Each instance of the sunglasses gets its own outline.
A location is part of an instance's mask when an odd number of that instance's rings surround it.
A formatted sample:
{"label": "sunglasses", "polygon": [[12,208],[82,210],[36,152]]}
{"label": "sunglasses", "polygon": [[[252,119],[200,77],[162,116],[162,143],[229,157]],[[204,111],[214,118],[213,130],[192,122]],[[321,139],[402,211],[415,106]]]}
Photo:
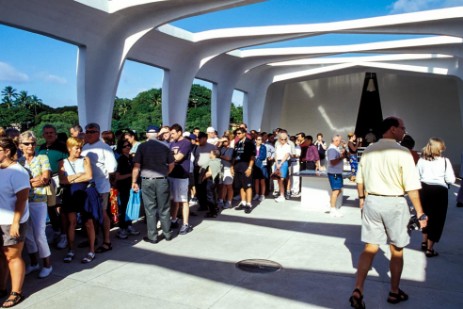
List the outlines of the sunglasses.
{"label": "sunglasses", "polygon": [[128,144],[127,145],[123,145],[123,148],[132,148],[132,146]]}
{"label": "sunglasses", "polygon": [[84,133],[88,134],[92,134],[99,133],[99,131],[93,130],[88,130]]}
{"label": "sunglasses", "polygon": [[22,144],[26,146],[34,146],[37,144],[34,142],[23,142]]}

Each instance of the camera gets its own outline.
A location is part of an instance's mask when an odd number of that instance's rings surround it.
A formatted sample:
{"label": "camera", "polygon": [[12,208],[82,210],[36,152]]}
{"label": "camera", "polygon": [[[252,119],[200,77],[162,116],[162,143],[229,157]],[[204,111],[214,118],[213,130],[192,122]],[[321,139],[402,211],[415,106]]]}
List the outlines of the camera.
{"label": "camera", "polygon": [[416,215],[412,215],[410,218],[409,222],[407,226],[407,227],[409,231],[416,230],[421,230],[421,226],[419,220]]}

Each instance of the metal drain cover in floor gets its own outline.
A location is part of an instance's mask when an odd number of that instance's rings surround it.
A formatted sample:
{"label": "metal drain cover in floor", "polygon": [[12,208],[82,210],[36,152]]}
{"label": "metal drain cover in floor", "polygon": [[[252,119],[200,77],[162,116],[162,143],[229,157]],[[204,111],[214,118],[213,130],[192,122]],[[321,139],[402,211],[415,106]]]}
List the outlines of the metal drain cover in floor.
{"label": "metal drain cover in floor", "polygon": [[243,260],[236,263],[236,267],[242,270],[247,272],[258,273],[268,273],[275,272],[281,269],[283,267],[278,263],[270,260],[260,259],[246,259],[248,260]]}

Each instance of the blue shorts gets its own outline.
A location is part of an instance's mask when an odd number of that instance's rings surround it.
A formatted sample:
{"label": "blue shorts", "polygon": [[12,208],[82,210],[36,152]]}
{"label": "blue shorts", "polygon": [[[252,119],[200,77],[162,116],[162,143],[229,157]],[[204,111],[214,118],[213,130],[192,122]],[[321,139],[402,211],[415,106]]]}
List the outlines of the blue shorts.
{"label": "blue shorts", "polygon": [[[280,177],[284,179],[287,178],[288,174],[288,161],[284,161],[280,167]],[[276,164],[274,165],[274,169],[275,171]],[[282,161],[278,161],[279,164]]]}
{"label": "blue shorts", "polygon": [[342,174],[332,174],[328,173],[328,177],[330,184],[332,190],[341,190],[343,186],[343,179]]}

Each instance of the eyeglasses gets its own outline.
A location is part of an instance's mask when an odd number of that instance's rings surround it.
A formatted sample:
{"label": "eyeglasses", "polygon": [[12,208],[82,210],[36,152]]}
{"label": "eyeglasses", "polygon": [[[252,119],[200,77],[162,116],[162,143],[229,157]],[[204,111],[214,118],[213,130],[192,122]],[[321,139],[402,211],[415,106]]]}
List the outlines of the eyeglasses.
{"label": "eyeglasses", "polygon": [[34,146],[37,144],[34,142],[23,142],[22,144],[26,146]]}
{"label": "eyeglasses", "polygon": [[84,133],[88,134],[92,134],[99,133],[99,131],[93,130],[88,130]]}

